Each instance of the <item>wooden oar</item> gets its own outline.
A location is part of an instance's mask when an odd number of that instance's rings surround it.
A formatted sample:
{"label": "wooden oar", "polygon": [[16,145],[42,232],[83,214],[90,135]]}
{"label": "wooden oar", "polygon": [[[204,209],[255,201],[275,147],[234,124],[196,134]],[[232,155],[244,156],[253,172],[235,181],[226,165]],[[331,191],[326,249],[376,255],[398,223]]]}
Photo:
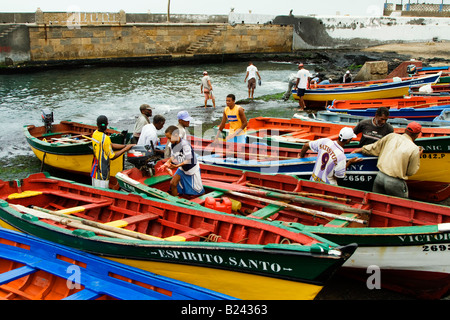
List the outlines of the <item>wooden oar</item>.
{"label": "wooden oar", "polygon": [[70,218],[65,214],[36,207],[28,208],[21,205],[14,205],[10,204],[10,206],[15,207],[18,211],[28,213],[41,218],[50,219],[69,226],[82,229],[93,231],[96,233],[113,237],[121,238],[126,237],[126,239],[135,239],[155,241],[164,241],[164,239],[125,229],[110,226],[100,223],[78,217],[70,216]]}
{"label": "wooden oar", "polygon": [[366,224],[369,223],[365,220],[352,218],[316,210],[304,208],[289,204],[284,202],[272,200],[267,199],[250,195],[244,193],[233,191],[227,191],[226,193],[246,198],[252,199],[258,201],[276,205],[278,206],[285,207],[301,212],[316,216],[324,217],[333,219],[346,220],[344,221],[354,222],[362,224]]}
{"label": "wooden oar", "polygon": [[206,179],[202,181],[204,185],[210,188],[216,189],[220,189],[220,191],[226,192],[229,190],[252,194],[258,196],[268,197],[299,202],[302,203],[325,207],[345,212],[355,213],[365,215],[370,215],[372,210],[368,210],[357,208],[351,207],[347,205],[343,204],[329,202],[318,199],[314,199],[302,197],[299,196],[270,191],[266,192],[250,188],[237,184],[229,184],[216,181],[211,181]]}
{"label": "wooden oar", "polygon": [[344,198],[340,197],[321,194],[317,193],[303,192],[298,192],[282,190],[277,189],[258,185],[247,182],[246,185],[251,187],[269,190],[278,192],[282,193],[291,194],[302,196],[311,196],[318,197],[326,199],[341,201],[347,202],[351,202],[351,199]]}

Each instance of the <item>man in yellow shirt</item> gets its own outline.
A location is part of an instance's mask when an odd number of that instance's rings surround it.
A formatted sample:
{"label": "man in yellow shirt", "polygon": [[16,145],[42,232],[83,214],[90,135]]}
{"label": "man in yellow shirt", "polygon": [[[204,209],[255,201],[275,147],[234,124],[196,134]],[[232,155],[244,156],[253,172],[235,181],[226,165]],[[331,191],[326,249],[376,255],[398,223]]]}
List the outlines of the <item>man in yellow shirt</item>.
{"label": "man in yellow shirt", "polygon": [[230,125],[228,134],[226,138],[227,142],[246,143],[246,135],[247,119],[245,115],[244,109],[240,106],[235,104],[235,94],[229,94],[226,98],[226,103],[227,107],[224,109],[222,120],[215,138],[216,141],[224,128],[227,121],[228,121]]}
{"label": "man in yellow shirt", "polygon": [[420,159],[423,151],[414,142],[421,132],[421,125],[416,122],[410,122],[407,127],[404,134],[391,133],[374,143],[366,145],[361,148],[355,149],[352,153],[362,153],[366,155],[379,156],[377,166],[379,171],[374,181],[373,191],[376,192],[399,197],[408,198],[409,194],[407,185],[405,180],[410,176],[414,175],[419,169],[420,165]]}
{"label": "man in yellow shirt", "polygon": [[[134,146],[135,144],[122,145],[112,143],[109,136],[105,132],[108,125],[108,120],[106,116],[100,115],[97,119],[98,130],[95,131],[92,136],[92,142],[94,157],[91,172],[92,184],[94,187],[109,188],[110,168],[110,161],[111,161],[117,158]],[[112,150],[120,150],[116,152]]]}

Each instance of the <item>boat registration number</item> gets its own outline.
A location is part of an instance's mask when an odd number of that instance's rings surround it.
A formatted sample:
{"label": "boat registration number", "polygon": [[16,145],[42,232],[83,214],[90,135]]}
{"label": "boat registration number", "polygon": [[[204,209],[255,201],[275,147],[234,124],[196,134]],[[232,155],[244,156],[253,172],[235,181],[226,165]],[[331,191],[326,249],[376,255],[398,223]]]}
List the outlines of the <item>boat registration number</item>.
{"label": "boat registration number", "polygon": [[432,251],[434,252],[441,251],[445,251],[450,250],[450,245],[446,245],[440,244],[442,245],[426,245],[422,246],[424,252],[428,252]]}
{"label": "boat registration number", "polygon": [[427,159],[442,159],[447,155],[445,154],[429,153],[423,153],[422,156],[422,158]]}
{"label": "boat registration number", "polygon": [[348,174],[344,177],[344,181],[361,182],[368,182],[372,181],[373,177],[369,175],[358,175]]}

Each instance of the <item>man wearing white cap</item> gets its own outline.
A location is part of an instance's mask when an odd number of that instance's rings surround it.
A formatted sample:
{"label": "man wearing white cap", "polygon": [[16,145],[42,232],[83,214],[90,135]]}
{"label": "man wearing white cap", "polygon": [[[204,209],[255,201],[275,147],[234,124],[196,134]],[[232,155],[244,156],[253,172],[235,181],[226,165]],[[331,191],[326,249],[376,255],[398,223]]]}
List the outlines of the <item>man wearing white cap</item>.
{"label": "man wearing white cap", "polygon": [[205,107],[206,108],[207,106],[207,102],[210,98],[212,101],[214,109],[215,107],[215,98],[212,91],[213,90],[212,87],[211,80],[209,76],[207,71],[204,71],[203,73],[203,77],[201,80],[202,84],[201,85],[201,93],[203,93],[205,97],[205,103],[204,101]]}
{"label": "man wearing white cap", "polygon": [[343,83],[351,83],[352,81],[352,76],[349,70],[347,70],[343,77]]}
{"label": "man wearing white cap", "polygon": [[189,132],[187,130],[187,129],[190,125],[190,121],[194,120],[193,119],[189,114],[188,111],[181,111],[177,113],[178,124],[177,126],[179,130],[179,135],[182,139],[186,139],[186,138],[189,134]]}
{"label": "man wearing white cap", "polygon": [[304,157],[308,149],[318,153],[316,162],[310,180],[328,183],[328,184],[337,185],[337,181],[336,178],[344,178],[348,166],[353,163],[361,161],[362,159],[355,157],[347,160],[343,147],[356,137],[352,129],[348,127],[344,127],[340,131],[338,140],[332,140],[328,138],[323,138],[305,143],[301,151],[300,156],[302,158]]}
{"label": "man wearing white cap", "polygon": [[[186,129],[190,126],[190,122],[194,119],[189,115],[188,111],[183,110],[183,111],[178,112],[177,116],[178,122],[177,126],[178,130],[178,134],[180,138],[185,139],[186,139],[188,135],[190,135],[188,130]],[[166,158],[170,157],[171,153],[171,145],[170,140],[168,140],[165,148],[164,157]]]}

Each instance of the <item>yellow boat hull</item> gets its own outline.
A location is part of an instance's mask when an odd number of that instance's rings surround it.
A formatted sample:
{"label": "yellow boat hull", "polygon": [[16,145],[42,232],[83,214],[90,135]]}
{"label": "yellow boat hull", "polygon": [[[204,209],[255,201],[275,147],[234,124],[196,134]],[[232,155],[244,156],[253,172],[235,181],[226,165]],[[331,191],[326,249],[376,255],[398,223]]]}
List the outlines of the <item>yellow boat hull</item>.
{"label": "yellow boat hull", "polygon": [[107,258],[128,265],[164,276],[179,280],[229,295],[244,300],[312,300],[322,290],[323,286],[292,281],[250,274],[217,269],[158,262],[114,258],[106,257]]}
{"label": "yellow boat hull", "polygon": [[409,180],[426,181],[439,182],[446,183],[450,183],[450,153],[427,153],[422,156],[420,163],[420,167],[417,173],[409,178]]}
{"label": "yellow boat hull", "polygon": [[[306,93],[302,98],[306,101],[316,101],[318,102],[338,100],[362,100],[373,99],[392,98],[401,97],[409,94],[409,87],[400,87],[402,88],[387,89],[385,90],[361,92],[349,93],[338,93],[340,92],[332,93],[325,93],[321,94],[315,93]],[[293,95],[294,99],[299,100],[298,94],[294,93]]]}
{"label": "yellow boat hull", "polygon": [[[32,150],[38,159],[46,165],[48,165],[54,168],[79,174],[90,175],[93,158],[93,154],[79,155],[60,155],[56,154],[46,153],[35,148],[31,147]],[[123,170],[123,155],[111,161],[110,174],[111,178],[119,172]]]}

